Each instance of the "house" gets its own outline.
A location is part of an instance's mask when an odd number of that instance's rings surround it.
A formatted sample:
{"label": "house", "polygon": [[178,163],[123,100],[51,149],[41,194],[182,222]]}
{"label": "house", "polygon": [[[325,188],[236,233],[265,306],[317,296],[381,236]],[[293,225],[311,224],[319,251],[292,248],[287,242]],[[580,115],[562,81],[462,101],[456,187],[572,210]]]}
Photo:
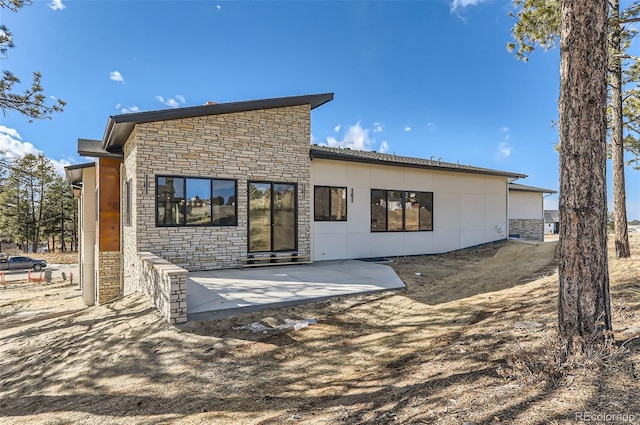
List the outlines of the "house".
{"label": "house", "polygon": [[559,210],[544,210],[544,227],[545,225],[544,234],[559,234],[560,216]]}
{"label": "house", "polygon": [[544,195],[554,194],[558,191],[543,188],[513,183],[509,184],[509,236],[530,240],[543,241],[545,232]]}
{"label": "house", "polygon": [[79,155],[96,158],[95,162],[67,167],[67,178],[80,199],[81,259],[81,282],[85,304],[104,303],[120,295],[138,291],[147,295],[171,324],[186,321],[186,279],[189,271],[238,267],[265,258],[269,261],[311,261],[440,253],[507,238],[510,224],[508,213],[509,184],[523,174],[424,159],[311,145],[310,125],[311,111],[333,99],[333,93],[329,93],[189,107],[110,116],[102,140],[78,139]]}

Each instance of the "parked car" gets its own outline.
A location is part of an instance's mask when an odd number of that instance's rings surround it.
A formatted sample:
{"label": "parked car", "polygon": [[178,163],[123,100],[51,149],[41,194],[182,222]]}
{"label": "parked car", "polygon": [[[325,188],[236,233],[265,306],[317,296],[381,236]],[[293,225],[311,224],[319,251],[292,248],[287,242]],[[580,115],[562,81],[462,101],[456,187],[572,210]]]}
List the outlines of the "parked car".
{"label": "parked car", "polygon": [[46,260],[33,259],[29,257],[23,256],[12,256],[5,260],[1,255],[0,257],[0,270],[9,270],[32,269],[35,271],[39,271],[47,266]]}

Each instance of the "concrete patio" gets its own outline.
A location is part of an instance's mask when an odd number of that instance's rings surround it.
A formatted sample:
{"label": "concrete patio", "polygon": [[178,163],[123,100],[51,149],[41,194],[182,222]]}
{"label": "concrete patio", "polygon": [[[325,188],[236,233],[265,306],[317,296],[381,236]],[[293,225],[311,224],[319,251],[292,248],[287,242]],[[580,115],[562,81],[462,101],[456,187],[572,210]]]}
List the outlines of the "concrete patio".
{"label": "concrete patio", "polygon": [[354,260],[336,260],[289,266],[277,266],[193,272],[189,273],[187,283],[187,320],[209,320],[225,316],[271,308],[284,307],[346,295],[363,294],[405,288],[404,284],[391,267],[383,264]]}

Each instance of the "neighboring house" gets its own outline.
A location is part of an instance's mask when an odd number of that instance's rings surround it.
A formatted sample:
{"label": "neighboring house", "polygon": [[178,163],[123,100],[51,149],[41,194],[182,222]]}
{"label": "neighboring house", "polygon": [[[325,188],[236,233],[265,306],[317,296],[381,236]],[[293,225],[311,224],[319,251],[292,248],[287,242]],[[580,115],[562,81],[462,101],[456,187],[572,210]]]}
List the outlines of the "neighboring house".
{"label": "neighboring house", "polygon": [[545,194],[554,194],[558,191],[512,183],[509,186],[509,236],[523,239],[540,241],[544,240],[545,226],[544,203],[543,199]]}
{"label": "neighboring house", "polygon": [[526,176],[522,174],[416,158],[311,145],[310,111],[334,99],[330,93],[132,113],[109,117],[102,140],[78,140],[79,155],[96,158],[96,162],[67,167],[67,178],[80,198],[80,228],[81,284],[86,305],[104,303],[118,296],[137,291],[147,295],[171,324],[186,321],[186,280],[188,271],[238,267],[257,258],[280,256],[297,261],[310,261],[441,253],[507,238],[509,182]]}
{"label": "neighboring house", "polygon": [[560,219],[560,215],[559,210],[544,210],[544,219],[545,225],[544,234],[559,234]]}

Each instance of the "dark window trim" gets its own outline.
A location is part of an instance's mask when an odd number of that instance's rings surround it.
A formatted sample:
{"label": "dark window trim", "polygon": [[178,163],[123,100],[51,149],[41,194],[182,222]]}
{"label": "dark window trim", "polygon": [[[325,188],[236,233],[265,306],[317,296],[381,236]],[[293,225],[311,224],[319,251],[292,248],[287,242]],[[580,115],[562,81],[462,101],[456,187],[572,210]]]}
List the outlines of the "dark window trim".
{"label": "dark window trim", "polygon": [[[247,180],[247,191],[246,195],[247,199],[247,238],[246,245],[248,254],[280,253],[287,252],[298,252],[298,241],[299,237],[298,230],[298,211],[299,207],[298,200],[298,183],[296,182],[261,180]],[[294,232],[295,236],[294,241],[294,249],[255,251],[250,251],[250,231],[251,227],[250,208],[250,187],[251,183],[264,184],[271,184],[271,189],[270,193],[271,199],[270,215],[273,213],[273,186],[279,184],[294,185]],[[273,233],[274,229],[272,225],[270,238],[271,242],[271,248],[273,248],[273,241],[274,237]],[[271,220],[274,220],[271,215]]]}
{"label": "dark window trim", "polygon": [[[370,233],[401,233],[432,232],[434,228],[433,222],[434,222],[433,214],[434,206],[434,197],[433,192],[428,191],[410,190],[382,189],[372,188],[370,190],[370,198],[369,203],[371,212],[371,197],[374,191],[379,191],[384,192],[385,210],[385,230],[373,230],[372,226],[371,217],[370,218]],[[431,194],[431,228],[426,230],[420,229],[421,225],[419,215],[418,218],[418,230],[406,230],[406,192],[414,192],[417,194]],[[389,192],[400,192],[402,195],[402,230],[388,230],[389,226],[388,208],[389,202]]]}
{"label": "dark window trim", "polygon": [[[179,175],[159,174],[155,176],[155,211],[154,211],[156,227],[238,227],[238,184],[237,179],[209,177],[195,176]],[[212,199],[213,197],[213,181],[234,181],[235,199],[235,204],[234,208],[235,220],[234,224],[213,224],[213,201],[210,202],[211,223],[191,224],[186,223],[186,187],[188,179],[196,179],[209,180],[209,188]],[[183,179],[183,187],[182,187],[185,200],[182,207],[182,211],[183,222],[174,224],[164,224],[158,222],[158,178],[179,178]]]}
{"label": "dark window trim", "polygon": [[[323,222],[346,222],[348,215],[348,201],[347,203],[348,196],[347,187],[340,186],[316,185],[314,185],[314,221]],[[317,188],[329,188],[329,219],[319,219],[316,217],[316,213],[315,196]],[[345,210],[343,216],[345,217],[342,219],[333,219],[331,215],[332,208],[331,199],[332,199],[331,194],[331,189],[344,189],[345,193]]]}

